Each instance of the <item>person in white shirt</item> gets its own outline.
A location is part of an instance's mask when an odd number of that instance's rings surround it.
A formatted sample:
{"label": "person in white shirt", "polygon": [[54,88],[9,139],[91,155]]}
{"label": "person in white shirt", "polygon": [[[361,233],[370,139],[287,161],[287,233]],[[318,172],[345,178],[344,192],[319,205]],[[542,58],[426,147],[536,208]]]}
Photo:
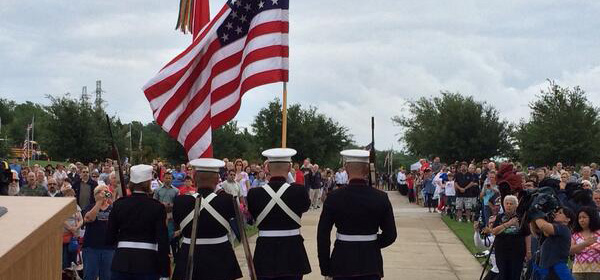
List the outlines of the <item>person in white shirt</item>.
{"label": "person in white shirt", "polygon": [[220,187],[227,193],[235,197],[240,197],[241,195],[241,191],[239,183],[235,181],[236,173],[234,170],[230,170],[228,171],[227,172],[227,180],[222,182],[221,181]]}
{"label": "person in white shirt", "polygon": [[403,169],[402,168],[398,170],[397,177],[398,178],[396,178],[398,186],[398,190],[404,195],[408,192],[408,188],[406,180],[406,176]]}
{"label": "person in white shirt", "polygon": [[57,164],[56,166],[56,170],[53,175],[54,179],[56,180],[59,185],[61,185],[64,180],[68,177],[67,173],[65,170],[63,165],[61,164]]}
{"label": "person in white shirt", "polygon": [[348,182],[348,176],[344,168],[340,168],[335,174],[335,181],[337,188],[341,187],[347,184]]}
{"label": "person in white shirt", "polygon": [[443,208],[445,204],[445,193],[444,188],[445,188],[444,184],[446,183],[447,179],[447,175],[446,170],[448,169],[444,166],[442,166],[440,172],[437,173],[434,178],[433,181],[434,187],[435,185],[434,199],[437,199],[438,201],[437,211],[433,210],[435,211],[433,212],[442,211]]}
{"label": "person in white shirt", "polygon": [[446,213],[452,215],[455,214],[450,212],[453,211],[453,206],[455,205],[456,193],[454,183],[454,175],[453,173],[449,173],[447,174],[448,180],[444,186],[445,203],[446,207]]}
{"label": "person in white shirt", "polygon": [[489,252],[494,242],[495,236],[491,234],[491,230],[487,227],[483,229],[484,237],[479,231],[479,222],[474,222],[474,234],[473,238],[476,248],[482,251],[486,250],[490,253],[489,259],[489,263],[492,267],[483,280],[490,280],[495,279],[499,273],[499,269],[496,263],[495,252]]}

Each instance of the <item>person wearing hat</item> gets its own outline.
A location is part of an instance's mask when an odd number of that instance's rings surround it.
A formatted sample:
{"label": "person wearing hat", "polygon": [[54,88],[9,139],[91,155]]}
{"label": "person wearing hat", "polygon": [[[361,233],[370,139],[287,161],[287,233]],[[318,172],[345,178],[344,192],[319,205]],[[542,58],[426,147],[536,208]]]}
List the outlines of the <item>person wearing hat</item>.
{"label": "person wearing hat", "polygon": [[132,192],[131,196],[121,197],[113,203],[113,208],[109,215],[106,238],[106,245],[116,246],[111,268],[111,276],[113,280],[130,279],[134,280],[159,279],[159,277],[168,277],[170,272],[169,248],[166,221],[166,211],[164,205],[154,199],[149,195],[151,191],[150,186],[153,168],[149,165],[136,165],[131,168],[131,177],[129,183],[129,188]]}
{"label": "person wearing hat", "polygon": [[311,272],[309,261],[303,242],[304,238],[300,235],[301,219],[302,213],[307,212],[311,203],[307,193],[302,185],[286,183],[291,167],[291,157],[297,153],[294,149],[284,148],[276,148],[264,151],[262,155],[268,158],[267,169],[271,176],[269,182],[262,187],[250,189],[247,198],[249,212],[256,221],[255,223],[259,230],[254,253],[254,265],[258,279],[281,280],[291,280],[302,279],[303,275]]}
{"label": "person wearing hat", "polygon": [[197,196],[201,195],[200,208],[197,219],[195,248],[193,258],[193,279],[210,280],[229,280],[241,278],[242,274],[229,238],[232,232],[229,221],[235,218],[235,204],[232,196],[224,192],[215,193],[215,189],[219,181],[219,169],[226,165],[223,161],[211,158],[202,158],[190,161],[190,165],[195,169],[194,181],[197,187],[197,193],[180,195],[174,199],[173,210],[173,217],[176,227],[182,234],[182,244],[175,257],[175,267],[172,280],[186,279],[187,265],[191,241],[194,209]]}
{"label": "person wearing hat", "polygon": [[[381,249],[390,245],[395,241],[397,234],[392,206],[386,193],[369,186],[367,179],[369,171],[369,152],[362,150],[346,150],[341,152],[345,162],[344,166],[348,174],[349,184],[344,188],[340,188],[330,193],[324,203],[317,230],[317,242],[319,265],[323,276],[337,280],[359,279],[364,280],[381,279],[384,275]],[[332,254],[330,237],[332,228],[335,224],[337,231],[336,238]]]}

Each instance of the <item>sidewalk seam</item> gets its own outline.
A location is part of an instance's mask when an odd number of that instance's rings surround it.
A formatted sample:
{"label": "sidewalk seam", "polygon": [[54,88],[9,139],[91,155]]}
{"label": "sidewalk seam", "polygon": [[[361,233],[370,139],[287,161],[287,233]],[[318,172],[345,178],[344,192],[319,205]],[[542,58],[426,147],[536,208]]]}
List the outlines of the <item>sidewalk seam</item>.
{"label": "sidewalk seam", "polygon": [[457,280],[460,280],[460,278],[457,272],[454,267],[449,261],[449,260],[444,252],[443,248],[440,245],[440,243],[436,237],[432,232],[432,231],[428,226],[427,229],[429,233],[432,237],[435,242],[436,245],[440,251],[446,262],[450,268],[450,270],[455,276]]}

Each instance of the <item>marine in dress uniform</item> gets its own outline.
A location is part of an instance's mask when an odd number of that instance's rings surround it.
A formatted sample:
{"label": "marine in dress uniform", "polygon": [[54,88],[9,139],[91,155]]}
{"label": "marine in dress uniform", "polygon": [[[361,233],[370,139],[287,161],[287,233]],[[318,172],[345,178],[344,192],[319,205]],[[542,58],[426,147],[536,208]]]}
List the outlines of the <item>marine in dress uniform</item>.
{"label": "marine in dress uniform", "polygon": [[128,279],[135,280],[156,280],[160,277],[168,277],[170,271],[169,248],[166,221],[166,211],[164,205],[152,198],[149,194],[151,190],[150,185],[152,178],[152,166],[146,165],[131,166],[131,175],[129,187],[132,191],[131,196],[122,197],[115,201],[108,220],[106,241],[107,245],[116,246],[111,268],[111,279],[116,280]]}
{"label": "marine in dress uniform", "polygon": [[289,280],[302,279],[303,275],[311,272],[309,261],[303,242],[304,240],[300,233],[302,213],[307,212],[311,204],[307,193],[302,185],[286,183],[287,175],[291,168],[291,157],[296,154],[295,150],[287,148],[268,149],[262,153],[268,160],[267,167],[271,175],[270,181],[262,187],[250,189],[247,198],[249,211],[255,220],[259,231],[254,254],[254,263],[257,276],[259,280]]}
{"label": "marine in dress uniform", "polygon": [[[397,236],[392,206],[386,193],[371,187],[366,180],[369,170],[369,152],[362,150],[346,150],[341,152],[350,181],[347,187],[334,190],[325,200],[318,226],[317,235],[318,258],[322,275],[337,280],[371,280],[383,278],[383,259],[381,253],[381,249],[390,245],[394,242]],[[332,253],[330,255],[330,236],[333,225],[337,228],[336,239]],[[381,228],[381,234],[377,233]]]}
{"label": "marine in dress uniform", "polygon": [[232,196],[224,192],[215,193],[215,188],[219,181],[219,169],[226,165],[222,160],[208,158],[194,159],[190,163],[196,170],[195,177],[197,189],[197,194],[187,194],[177,196],[174,201],[173,212],[173,218],[177,229],[182,231],[183,237],[181,247],[175,258],[174,280],[186,279],[187,265],[192,229],[192,222],[196,196],[201,195],[201,209],[198,216],[193,264],[193,280],[231,280],[241,278],[242,274],[229,238],[232,232],[229,221],[235,218],[235,204]]}

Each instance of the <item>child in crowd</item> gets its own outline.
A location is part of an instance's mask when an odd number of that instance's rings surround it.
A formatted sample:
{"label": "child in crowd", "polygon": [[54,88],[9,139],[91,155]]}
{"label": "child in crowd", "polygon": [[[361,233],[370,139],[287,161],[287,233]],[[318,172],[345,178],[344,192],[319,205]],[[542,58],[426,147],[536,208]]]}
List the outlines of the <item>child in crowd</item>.
{"label": "child in crowd", "polygon": [[429,213],[432,213],[432,209],[433,207],[433,212],[437,212],[436,209],[437,203],[436,199],[433,198],[435,191],[435,187],[433,181],[434,177],[433,177],[431,169],[427,168],[424,170],[423,181],[423,194],[425,201],[425,205],[427,206]]}
{"label": "child in crowd", "polygon": [[444,211],[448,214],[454,214],[450,212],[453,211],[453,207],[455,204],[455,195],[456,195],[454,183],[454,174],[452,173],[447,173],[448,181],[445,182],[444,187],[444,191],[445,201],[446,211]]}
{"label": "child in crowd", "polygon": [[435,212],[440,211],[440,213],[443,209],[444,205],[444,197],[445,199],[444,190],[444,185],[447,180],[448,180],[446,170],[445,166],[444,168],[443,166],[442,170],[435,175],[433,182],[435,186],[435,190],[434,194],[433,199],[438,201],[436,210],[434,210]]}

